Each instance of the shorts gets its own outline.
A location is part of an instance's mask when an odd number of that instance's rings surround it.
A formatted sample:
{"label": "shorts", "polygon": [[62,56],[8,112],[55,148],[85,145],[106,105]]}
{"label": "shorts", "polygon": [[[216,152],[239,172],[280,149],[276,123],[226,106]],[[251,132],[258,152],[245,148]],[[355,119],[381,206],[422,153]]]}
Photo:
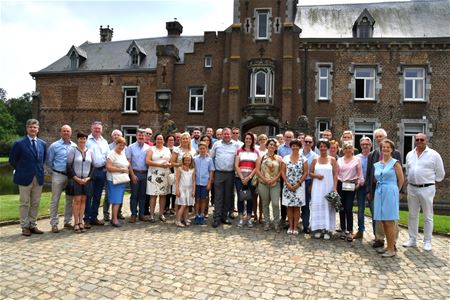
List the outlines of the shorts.
{"label": "shorts", "polygon": [[206,186],[196,185],[196,189],[195,194],[196,199],[207,199],[208,197],[208,192],[206,188]]}

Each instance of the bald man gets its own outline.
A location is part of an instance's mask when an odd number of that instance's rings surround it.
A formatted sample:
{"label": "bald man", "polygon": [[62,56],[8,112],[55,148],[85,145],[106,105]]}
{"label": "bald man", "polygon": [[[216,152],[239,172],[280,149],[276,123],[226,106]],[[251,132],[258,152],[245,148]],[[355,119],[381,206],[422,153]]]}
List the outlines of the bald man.
{"label": "bald man", "polygon": [[[52,172],[52,196],[50,206],[50,222],[52,233],[59,233],[58,225],[59,223],[58,208],[61,195],[67,184],[68,180],[66,171],[67,163],[67,153],[69,148],[76,147],[75,143],[71,141],[72,130],[69,125],[63,125],[60,130],[60,139],[51,144],[48,150],[47,159],[47,164]],[[72,228],[71,222],[72,216],[72,196],[65,194],[64,221],[64,228]]]}

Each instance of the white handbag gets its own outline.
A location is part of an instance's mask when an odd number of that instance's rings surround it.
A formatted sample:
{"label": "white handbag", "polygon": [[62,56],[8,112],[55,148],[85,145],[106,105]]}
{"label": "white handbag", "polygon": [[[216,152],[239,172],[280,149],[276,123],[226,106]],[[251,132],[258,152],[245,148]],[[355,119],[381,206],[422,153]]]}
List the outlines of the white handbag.
{"label": "white handbag", "polygon": [[114,185],[119,184],[130,182],[130,178],[128,174],[126,173],[111,173],[112,177],[112,181]]}
{"label": "white handbag", "polygon": [[342,185],[342,190],[345,191],[355,191],[356,189],[356,184],[353,182],[343,182]]}

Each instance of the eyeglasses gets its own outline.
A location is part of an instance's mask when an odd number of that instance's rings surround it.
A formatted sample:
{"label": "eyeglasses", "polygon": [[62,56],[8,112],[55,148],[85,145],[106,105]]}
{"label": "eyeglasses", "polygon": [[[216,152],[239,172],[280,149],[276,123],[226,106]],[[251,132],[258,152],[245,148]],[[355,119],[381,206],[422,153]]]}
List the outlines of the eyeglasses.
{"label": "eyeglasses", "polygon": [[426,140],[424,139],[417,139],[414,141],[419,142],[423,142]]}
{"label": "eyeglasses", "polygon": [[370,146],[370,144],[369,144],[363,143],[365,144],[359,144],[362,146]]}
{"label": "eyeglasses", "polygon": [[148,132],[144,134],[152,136],[152,133],[148,133]]}
{"label": "eyeglasses", "polygon": [[312,144],[314,142],[310,141],[304,141],[305,144]]}

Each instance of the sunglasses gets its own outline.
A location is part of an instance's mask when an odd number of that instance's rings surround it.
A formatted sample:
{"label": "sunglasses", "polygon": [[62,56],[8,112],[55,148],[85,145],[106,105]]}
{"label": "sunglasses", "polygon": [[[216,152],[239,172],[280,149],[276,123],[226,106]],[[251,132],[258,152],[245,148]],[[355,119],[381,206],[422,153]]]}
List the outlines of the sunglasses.
{"label": "sunglasses", "polygon": [[304,141],[305,144],[312,144],[314,142],[310,141]]}
{"label": "sunglasses", "polygon": [[234,132],[231,134],[239,134],[239,132]]}
{"label": "sunglasses", "polygon": [[145,133],[146,135],[150,135],[151,137],[152,133]]}
{"label": "sunglasses", "polygon": [[362,146],[370,146],[370,144],[359,144]]}
{"label": "sunglasses", "polygon": [[417,139],[414,141],[419,142],[423,142],[426,140],[424,139]]}

